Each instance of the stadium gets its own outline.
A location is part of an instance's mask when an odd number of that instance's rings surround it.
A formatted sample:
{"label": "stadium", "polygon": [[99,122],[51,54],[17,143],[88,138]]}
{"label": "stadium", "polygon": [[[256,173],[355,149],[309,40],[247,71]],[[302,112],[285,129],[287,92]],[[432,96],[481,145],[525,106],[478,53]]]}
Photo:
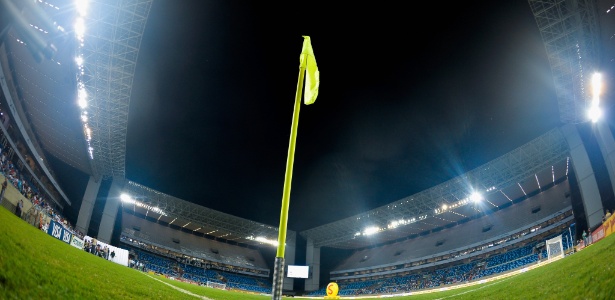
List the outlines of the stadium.
{"label": "stadium", "polygon": [[[605,1],[528,1],[544,43],[555,86],[561,125],[501,156],[449,180],[380,207],[305,230],[286,230],[281,275],[276,273],[273,260],[281,228],[206,207],[157,190],[126,178],[126,155],[128,111],[141,42],[153,0],[90,1],[88,10],[69,1],[32,1],[2,0],[0,59],[2,94],[0,98],[2,181],[9,181],[0,198],[3,209],[16,215],[29,226],[45,233],[42,237],[141,272],[199,286],[276,298],[287,296],[320,298],[329,294],[328,283],[337,283],[340,297],[405,296],[482,284],[546,265],[593,247],[610,235],[615,221],[611,214],[615,208],[615,141],[605,99],[593,70],[612,71],[614,20],[610,14],[613,5]],[[54,159],[90,176],[80,199],[71,199],[64,190]],[[276,276],[283,276],[281,286],[276,286]],[[6,272],[19,272],[11,269],[0,260]],[[17,297],[5,288],[6,297]],[[0,286],[10,276],[3,274]]]}

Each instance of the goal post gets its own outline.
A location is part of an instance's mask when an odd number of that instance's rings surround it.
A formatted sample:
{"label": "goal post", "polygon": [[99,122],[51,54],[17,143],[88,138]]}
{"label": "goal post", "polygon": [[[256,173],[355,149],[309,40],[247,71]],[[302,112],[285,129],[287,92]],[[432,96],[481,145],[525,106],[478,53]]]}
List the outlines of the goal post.
{"label": "goal post", "polygon": [[225,283],[221,283],[212,281],[207,281],[206,284],[207,287],[220,289],[224,290],[226,289],[226,285]]}
{"label": "goal post", "polygon": [[560,258],[564,256],[562,237],[560,234],[559,236],[546,240],[547,259],[550,260],[556,258]]}

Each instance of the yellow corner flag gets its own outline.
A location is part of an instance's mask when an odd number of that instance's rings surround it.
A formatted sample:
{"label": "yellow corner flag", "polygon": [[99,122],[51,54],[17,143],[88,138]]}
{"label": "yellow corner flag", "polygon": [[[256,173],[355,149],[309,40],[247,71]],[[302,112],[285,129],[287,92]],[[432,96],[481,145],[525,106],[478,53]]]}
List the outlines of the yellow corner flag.
{"label": "yellow corner flag", "polygon": [[313,104],[318,96],[319,84],[320,84],[319,71],[316,62],[311,43],[310,36],[304,36],[304,41],[302,51],[300,58],[300,66],[306,68],[306,86],[304,94],[304,103],[307,105]]}

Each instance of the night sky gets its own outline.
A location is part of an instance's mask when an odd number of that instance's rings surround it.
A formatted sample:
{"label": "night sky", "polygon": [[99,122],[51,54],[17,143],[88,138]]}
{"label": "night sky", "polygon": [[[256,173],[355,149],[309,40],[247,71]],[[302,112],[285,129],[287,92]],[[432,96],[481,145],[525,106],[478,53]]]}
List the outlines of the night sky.
{"label": "night sky", "polygon": [[258,1],[158,0],[153,2],[140,49],[130,105],[127,140],[126,177],[130,180],[185,200],[240,217],[275,226],[279,221],[291,125],[303,35],[310,35],[321,78],[319,97],[313,105],[301,107],[290,202],[288,229],[300,231],[322,225],[384,205],[429,188],[473,169],[514,149],[560,124],[552,76],[543,42],[527,1],[415,2],[376,2],[288,1],[277,3]]}

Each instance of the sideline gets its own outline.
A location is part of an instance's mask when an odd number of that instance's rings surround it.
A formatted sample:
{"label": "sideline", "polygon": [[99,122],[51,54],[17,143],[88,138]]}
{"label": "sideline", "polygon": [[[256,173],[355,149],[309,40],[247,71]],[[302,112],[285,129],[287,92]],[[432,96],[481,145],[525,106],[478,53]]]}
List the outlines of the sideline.
{"label": "sideline", "polygon": [[170,287],[188,295],[192,296],[205,300],[213,300],[213,299],[203,296],[198,295],[186,290],[175,286],[161,280],[150,275],[151,274],[143,273],[144,275],[149,277],[164,284],[169,286]]}
{"label": "sideline", "polygon": [[440,300],[450,298],[452,298],[466,294],[474,292],[487,287],[501,283],[510,279],[514,277],[515,276],[511,276],[501,280],[495,281],[489,284],[479,286],[478,288],[471,289],[463,292],[448,296],[440,298],[434,299],[436,300]]}
{"label": "sideline", "polygon": [[[393,298],[403,296],[407,296],[434,293],[479,285],[480,287],[442,298],[436,298],[436,300],[450,298],[481,289],[507,280],[514,276],[542,266],[564,258],[566,256],[562,255],[548,260],[541,261],[533,265],[529,266],[502,274],[469,282],[454,285],[414,291],[396,294],[383,294],[385,295],[376,294],[364,296],[344,296],[343,299],[359,299],[382,298]],[[312,296],[297,296],[294,298],[313,299],[322,299],[322,296],[318,297]]]}

